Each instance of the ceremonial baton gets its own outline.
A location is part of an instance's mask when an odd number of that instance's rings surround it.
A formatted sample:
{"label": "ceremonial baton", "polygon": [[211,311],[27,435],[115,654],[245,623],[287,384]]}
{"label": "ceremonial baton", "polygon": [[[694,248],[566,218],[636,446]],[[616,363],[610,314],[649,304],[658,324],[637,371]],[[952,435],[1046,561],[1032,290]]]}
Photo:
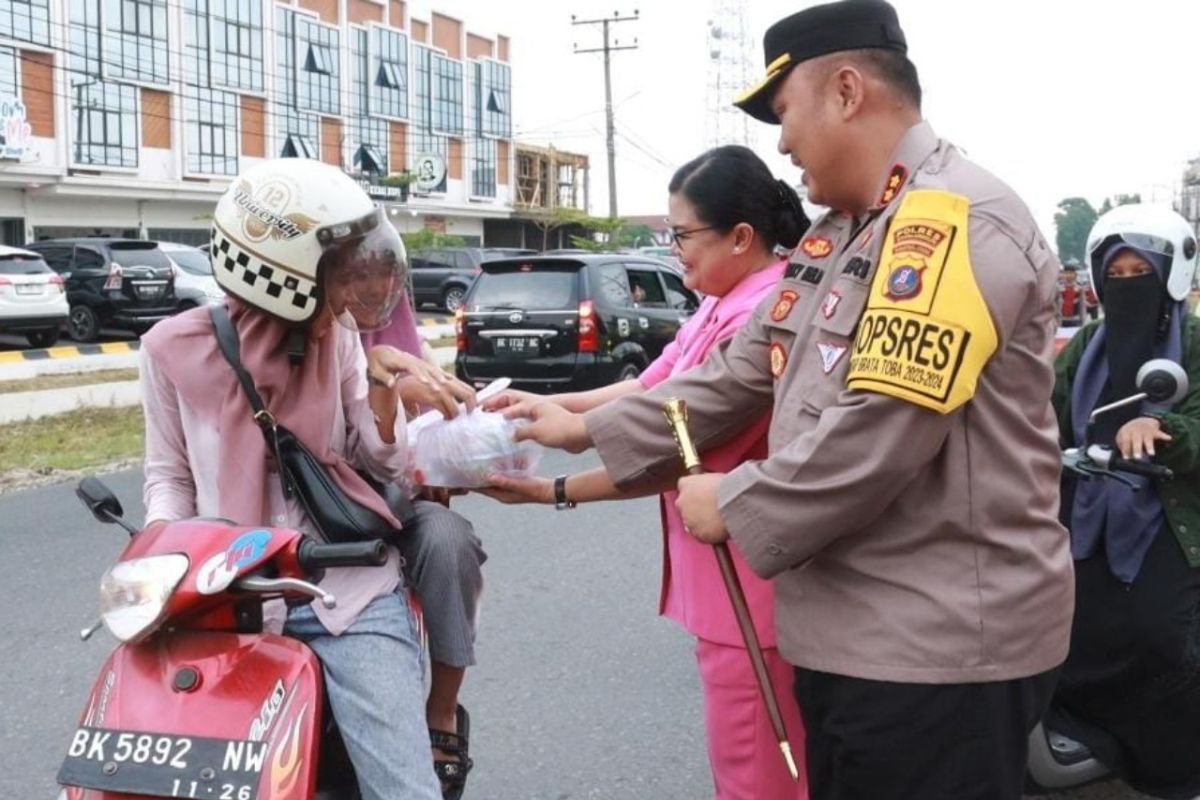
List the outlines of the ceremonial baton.
{"label": "ceremonial baton", "polygon": [[[759,690],[766,707],[774,733],[792,779],[797,782],[799,777],[784,723],[759,641],[751,617],[740,580],[737,575],[728,545],[722,541],[712,545],[727,592],[730,598],[741,634],[750,658]],[[688,428],[687,405],[682,399],[672,398],[663,403],[662,409],[670,424],[687,472],[692,475],[703,474],[704,470]]]}

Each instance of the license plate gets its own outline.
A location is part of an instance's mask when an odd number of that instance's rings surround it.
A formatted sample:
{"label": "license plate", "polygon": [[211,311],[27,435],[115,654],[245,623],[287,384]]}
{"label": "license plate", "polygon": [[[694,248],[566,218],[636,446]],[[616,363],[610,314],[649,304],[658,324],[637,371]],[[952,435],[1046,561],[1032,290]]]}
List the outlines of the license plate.
{"label": "license plate", "polygon": [[163,289],[159,286],[136,285],[135,289],[139,299],[156,299],[161,296]]}
{"label": "license plate", "polygon": [[42,286],[37,284],[16,284],[16,294],[21,295],[38,295],[42,294]]}
{"label": "license plate", "polygon": [[493,340],[495,353],[516,356],[534,356],[540,354],[540,339],[536,337],[498,337]]}
{"label": "license plate", "polygon": [[57,778],[57,783],[111,792],[149,795],[157,797],[201,798],[216,800],[257,800],[259,781],[269,744],[260,742],[81,727],[76,730]]}

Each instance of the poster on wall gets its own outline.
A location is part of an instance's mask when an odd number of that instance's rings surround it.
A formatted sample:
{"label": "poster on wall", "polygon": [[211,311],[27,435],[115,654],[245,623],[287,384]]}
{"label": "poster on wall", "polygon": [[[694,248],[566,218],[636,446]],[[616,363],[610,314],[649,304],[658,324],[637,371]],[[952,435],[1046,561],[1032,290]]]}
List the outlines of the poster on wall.
{"label": "poster on wall", "polygon": [[30,150],[32,133],[31,127],[27,121],[25,104],[17,98],[10,95],[0,95],[0,159],[11,160],[22,160]]}
{"label": "poster on wall", "polygon": [[440,155],[433,153],[424,153],[416,156],[413,170],[416,177],[414,185],[419,191],[429,192],[436,190],[446,178],[446,164]]}

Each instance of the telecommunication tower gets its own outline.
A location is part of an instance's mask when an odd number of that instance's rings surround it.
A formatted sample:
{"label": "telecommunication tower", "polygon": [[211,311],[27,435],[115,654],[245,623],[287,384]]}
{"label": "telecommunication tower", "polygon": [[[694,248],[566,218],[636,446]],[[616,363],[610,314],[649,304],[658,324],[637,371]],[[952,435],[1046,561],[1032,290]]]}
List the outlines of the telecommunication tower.
{"label": "telecommunication tower", "polygon": [[732,105],[733,99],[750,86],[753,80],[754,47],[747,30],[745,0],[713,0],[713,15],[709,21],[707,39],[708,53],[705,142],[708,148],[728,144],[739,144],[754,148],[749,116]]}

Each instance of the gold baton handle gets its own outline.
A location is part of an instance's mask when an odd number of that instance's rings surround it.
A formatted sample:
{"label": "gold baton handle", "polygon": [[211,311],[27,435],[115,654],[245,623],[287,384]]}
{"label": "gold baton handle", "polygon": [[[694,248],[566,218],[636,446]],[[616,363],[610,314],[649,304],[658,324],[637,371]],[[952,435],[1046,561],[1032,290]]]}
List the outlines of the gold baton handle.
{"label": "gold baton handle", "polygon": [[679,398],[670,398],[662,404],[663,411],[670,424],[687,472],[694,474],[701,466],[700,458],[688,428],[688,414],[686,401]]}

